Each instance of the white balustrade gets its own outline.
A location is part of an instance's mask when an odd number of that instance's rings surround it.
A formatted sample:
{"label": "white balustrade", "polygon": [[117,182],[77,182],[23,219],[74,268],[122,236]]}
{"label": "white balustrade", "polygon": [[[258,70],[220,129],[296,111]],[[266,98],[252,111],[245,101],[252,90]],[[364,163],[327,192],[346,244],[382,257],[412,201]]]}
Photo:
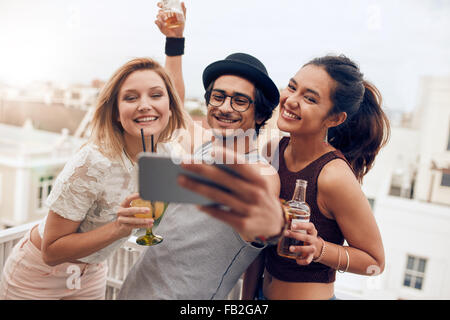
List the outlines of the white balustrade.
{"label": "white balustrade", "polygon": [[22,225],[16,227],[3,230],[0,231],[0,274],[2,273],[3,267],[6,262],[7,258],[11,252],[16,243],[27,233],[30,228],[39,223],[40,222],[34,222]]}
{"label": "white balustrade", "polygon": [[[115,299],[116,296],[129,270],[137,260],[143,248],[135,243],[135,237],[131,237],[124,247],[117,250],[107,262],[109,268],[107,278],[106,299]],[[0,231],[0,276],[7,259],[13,248],[18,241],[34,226],[41,221],[37,221]]]}
{"label": "white balustrade", "polygon": [[122,284],[128,273],[131,268],[138,259],[140,255],[145,247],[140,246],[136,244],[136,237],[132,236],[126,243],[123,247],[119,248],[108,260],[108,275],[107,279],[106,300],[115,300],[118,293]]}
{"label": "white balustrade", "polygon": [[[106,300],[115,300],[123,282],[132,266],[137,261],[144,248],[136,243],[136,237],[133,236],[126,242],[124,246],[118,249],[108,260],[108,274],[106,282]],[[17,242],[34,226],[41,221],[34,222],[11,228],[3,230],[0,230],[0,276],[1,274],[6,260]],[[227,299],[240,299],[242,283],[242,278],[239,281],[230,293]]]}
{"label": "white balustrade", "polygon": [[[113,300],[115,299],[122,284],[132,266],[137,260],[145,247],[140,246],[135,243],[136,237],[133,236],[127,241],[125,245],[117,250],[108,260],[108,269],[106,295],[106,300]],[[34,226],[40,222],[36,222],[30,223],[0,231],[0,276],[4,265],[15,244]],[[242,278],[239,281],[230,293],[227,299],[240,299],[242,283]]]}

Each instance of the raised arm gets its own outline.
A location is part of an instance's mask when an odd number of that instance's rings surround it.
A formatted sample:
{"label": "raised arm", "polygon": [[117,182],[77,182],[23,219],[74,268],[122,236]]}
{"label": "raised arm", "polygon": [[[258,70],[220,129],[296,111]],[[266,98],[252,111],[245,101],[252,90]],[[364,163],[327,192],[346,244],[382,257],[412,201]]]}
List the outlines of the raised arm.
{"label": "raised arm", "polygon": [[[182,69],[182,58],[184,51],[184,39],[183,35],[184,31],[185,23],[175,28],[168,28],[164,21],[166,15],[161,8],[157,16],[155,23],[166,38],[165,52],[166,54],[165,67],[173,81],[177,92],[181,100],[183,106],[184,106],[185,94],[185,87]],[[201,145],[212,138],[208,131],[202,128],[201,123],[195,123],[189,114],[185,111],[185,119],[187,126],[188,134],[184,133],[180,135],[178,142],[184,150],[190,153],[194,153],[195,149],[201,146]],[[184,2],[181,3],[184,15],[184,22],[186,17],[186,8]],[[158,7],[162,8],[162,3],[158,1]],[[201,137],[200,141],[196,141],[197,137]]]}
{"label": "raised arm", "polygon": [[[173,48],[175,46],[184,47],[184,36],[183,36],[185,24],[184,22],[179,26],[175,28],[168,28],[165,22],[165,13],[160,9],[157,16],[155,23],[158,27],[162,34],[166,36],[166,54],[165,67],[167,71],[171,77],[173,81],[178,94],[184,105],[185,93],[185,88],[182,70],[182,54],[175,53],[168,50],[168,46]],[[181,3],[185,20],[186,14],[186,8],[184,2]],[[158,7],[162,8],[161,2],[158,2]]]}

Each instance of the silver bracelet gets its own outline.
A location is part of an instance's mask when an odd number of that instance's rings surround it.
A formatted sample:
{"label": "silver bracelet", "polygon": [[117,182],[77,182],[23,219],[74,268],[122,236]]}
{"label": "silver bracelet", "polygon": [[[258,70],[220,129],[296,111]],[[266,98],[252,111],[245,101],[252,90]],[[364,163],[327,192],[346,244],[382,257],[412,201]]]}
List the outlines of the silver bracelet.
{"label": "silver bracelet", "polygon": [[344,273],[348,271],[349,265],[349,255],[347,249],[344,247],[343,247],[347,257],[347,262],[345,271],[340,271],[338,270],[339,273]]}

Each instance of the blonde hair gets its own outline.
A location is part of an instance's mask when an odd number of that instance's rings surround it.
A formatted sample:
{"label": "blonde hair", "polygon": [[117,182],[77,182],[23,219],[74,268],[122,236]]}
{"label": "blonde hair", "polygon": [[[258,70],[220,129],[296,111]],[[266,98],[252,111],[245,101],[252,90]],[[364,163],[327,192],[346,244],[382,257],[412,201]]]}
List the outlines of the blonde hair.
{"label": "blonde hair", "polygon": [[149,58],[136,58],[128,62],[116,71],[104,86],[99,95],[95,111],[92,122],[92,133],[89,141],[100,147],[100,151],[106,156],[110,158],[120,157],[124,149],[123,128],[118,119],[118,96],[121,87],[129,75],[138,70],[151,70],[157,73],[162,79],[165,84],[169,98],[169,107],[172,114],[166,127],[160,134],[157,142],[166,142],[170,140],[174,131],[180,128],[185,128],[185,112],[182,107],[182,103],[176,91],[171,79],[164,68],[157,62]]}

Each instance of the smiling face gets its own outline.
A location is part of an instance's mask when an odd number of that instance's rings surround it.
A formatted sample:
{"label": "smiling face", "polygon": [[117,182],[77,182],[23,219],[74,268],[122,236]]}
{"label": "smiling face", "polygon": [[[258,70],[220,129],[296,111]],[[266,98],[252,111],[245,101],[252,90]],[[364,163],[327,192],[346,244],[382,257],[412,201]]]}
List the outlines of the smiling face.
{"label": "smiling face", "polygon": [[280,115],[277,123],[280,130],[291,133],[291,135],[301,134],[304,135],[314,135],[318,134],[324,136],[328,127],[336,125],[334,117],[330,118],[328,115],[333,105],[330,97],[335,85],[334,81],[322,67],[311,65],[306,65],[298,71],[296,75],[290,79],[288,86],[281,92],[280,99]]}
{"label": "smiling face", "polygon": [[141,144],[141,129],[143,129],[146,137],[153,135],[157,142],[159,135],[167,126],[171,115],[170,106],[170,99],[164,81],[157,73],[152,70],[139,70],[130,74],[124,82],[119,91],[117,104],[118,106],[118,119],[124,130],[123,134],[125,142],[129,148],[135,148]]}
{"label": "smiling face", "polygon": [[[250,106],[245,112],[238,112],[232,109],[231,104],[231,98],[227,97],[224,102],[220,107],[214,107],[208,104],[207,120],[210,127],[214,130],[216,134],[226,136],[237,129],[241,129],[244,131],[255,128],[255,108],[254,104],[250,104]],[[255,92],[255,88],[252,82],[238,76],[230,75],[225,75],[216,79],[212,88],[213,92],[220,92],[230,96],[237,95],[241,95],[246,96],[253,100],[255,99],[254,92]]]}

